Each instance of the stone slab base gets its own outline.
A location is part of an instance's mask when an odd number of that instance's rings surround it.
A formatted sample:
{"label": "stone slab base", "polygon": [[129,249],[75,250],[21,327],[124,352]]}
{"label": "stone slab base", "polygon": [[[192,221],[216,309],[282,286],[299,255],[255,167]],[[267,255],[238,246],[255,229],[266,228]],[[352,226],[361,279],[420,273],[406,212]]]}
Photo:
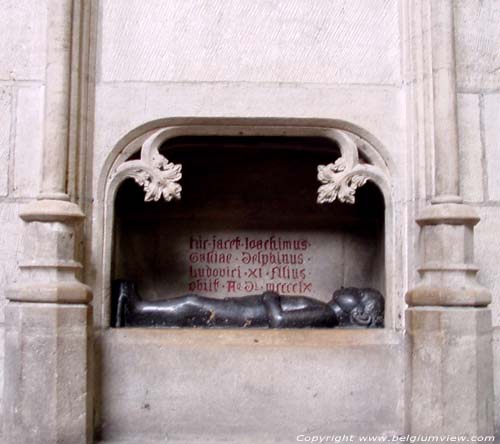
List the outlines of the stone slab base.
{"label": "stone slab base", "polygon": [[488,308],[458,307],[412,307],[407,310],[407,328],[411,350],[411,381],[409,404],[410,433],[414,435],[493,435],[493,376],[491,312]]}
{"label": "stone slab base", "polygon": [[402,433],[404,421],[404,333],[387,330],[280,330],[272,331],[267,330],[137,329],[108,329],[97,341],[98,365],[96,404],[100,406],[97,434],[100,439],[110,442],[155,442],[243,442],[251,437],[252,442],[273,443],[296,442],[297,434],[361,434]]}
{"label": "stone slab base", "polygon": [[79,305],[43,303],[26,303],[8,302],[5,311],[6,327],[5,348],[8,358],[5,364],[5,387],[4,438],[7,444],[33,444],[50,443],[87,444],[89,426],[88,407],[88,327],[90,319],[90,309],[85,305]]}

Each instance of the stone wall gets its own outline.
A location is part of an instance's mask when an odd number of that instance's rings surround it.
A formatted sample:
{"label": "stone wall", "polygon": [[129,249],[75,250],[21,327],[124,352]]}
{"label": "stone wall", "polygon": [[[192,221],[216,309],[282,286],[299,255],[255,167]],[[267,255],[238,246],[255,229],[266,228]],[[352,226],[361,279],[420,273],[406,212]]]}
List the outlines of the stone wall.
{"label": "stone wall", "polygon": [[492,315],[494,330],[493,342],[495,365],[495,421],[497,433],[500,429],[500,269],[498,263],[498,252],[500,248],[500,52],[500,30],[498,26],[500,19],[500,3],[495,1],[463,0],[457,2],[455,13],[456,27],[458,99],[461,164],[461,186],[464,199],[476,207],[482,219],[476,228],[475,247],[476,262],[480,269],[478,280],[492,292]]}
{"label": "stone wall", "polygon": [[[96,190],[100,170],[109,151],[123,135],[135,127],[152,119],[175,116],[281,117],[340,118],[351,121],[372,132],[387,147],[394,162],[404,171],[412,171],[411,156],[406,149],[405,94],[402,70],[401,5],[395,0],[359,0],[344,2],[316,1],[314,8],[304,1],[254,1],[238,9],[226,1],[177,1],[103,0],[97,3],[98,26],[97,71],[93,156],[92,195]],[[500,54],[498,47],[500,36],[500,2],[493,0],[457,0],[455,13],[462,194],[465,200],[477,208],[482,219],[476,230],[476,261],[480,268],[479,281],[493,292],[493,324],[495,328],[496,386],[500,388],[500,271],[497,258],[500,247]],[[8,38],[0,41],[0,225],[3,231],[0,240],[0,339],[3,335],[4,289],[17,281],[21,223],[17,216],[19,205],[37,195],[42,147],[43,90],[45,66],[46,1],[0,0],[0,24]],[[496,400],[497,429],[500,429],[500,390]],[[3,370],[3,339],[0,343],[0,384]],[[408,247],[415,233],[410,222]],[[410,251],[409,270],[414,268]],[[232,42],[240,43],[238,51]]]}
{"label": "stone wall", "polygon": [[[0,226],[2,232],[0,238],[0,387],[3,381],[4,343],[3,345],[5,292],[6,288],[16,282],[19,274],[18,263],[21,246],[21,235],[22,223],[18,216],[20,205],[37,196],[40,177],[42,146],[43,91],[45,71],[45,50],[46,4],[44,0],[33,2],[29,0],[0,0],[0,26],[7,38],[3,38],[0,44]],[[2,397],[0,392],[0,411]]]}

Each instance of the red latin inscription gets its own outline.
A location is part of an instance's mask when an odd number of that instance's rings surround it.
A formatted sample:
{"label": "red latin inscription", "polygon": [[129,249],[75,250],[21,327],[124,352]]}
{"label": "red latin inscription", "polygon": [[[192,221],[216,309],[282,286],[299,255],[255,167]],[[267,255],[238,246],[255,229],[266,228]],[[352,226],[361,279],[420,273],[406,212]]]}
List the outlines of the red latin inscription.
{"label": "red latin inscription", "polygon": [[261,237],[251,236],[192,235],[189,239],[188,250],[188,292],[207,293],[226,295],[236,295],[260,293],[267,291],[275,291],[281,294],[298,294],[307,295],[313,293],[313,285],[310,280],[311,272],[307,269],[311,262],[309,254],[311,244],[306,238],[297,238],[283,237],[274,235]]}

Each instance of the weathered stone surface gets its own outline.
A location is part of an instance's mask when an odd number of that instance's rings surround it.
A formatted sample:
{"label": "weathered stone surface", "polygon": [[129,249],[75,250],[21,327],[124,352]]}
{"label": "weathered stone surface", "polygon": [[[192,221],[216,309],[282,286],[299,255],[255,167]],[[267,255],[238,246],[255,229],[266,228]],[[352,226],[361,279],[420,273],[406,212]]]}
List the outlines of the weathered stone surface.
{"label": "weathered stone surface", "polygon": [[383,433],[389,431],[399,434],[403,431],[403,347],[401,334],[383,330],[315,331],[219,331],[188,330],[166,331],[146,329],[107,330],[100,340],[101,388],[97,402],[102,408],[98,424],[99,436],[105,440],[119,440],[134,437],[137,441],[158,440],[200,442],[207,439],[238,442],[251,435],[255,442],[296,442],[296,435],[313,430],[328,433]]}
{"label": "weathered stone surface", "polygon": [[408,407],[412,419],[409,433],[428,435],[493,435],[493,413],[493,368],[491,342],[491,314],[489,309],[471,308],[414,307],[407,310],[407,329],[411,346],[410,362],[412,379]]}
{"label": "weathered stone surface", "polygon": [[492,321],[494,326],[500,326],[500,270],[498,264],[498,251],[500,251],[500,238],[499,234],[500,226],[500,207],[496,206],[477,207],[478,212],[481,216],[481,220],[475,230],[475,242],[474,246],[476,262],[479,268],[478,281],[490,290],[493,296],[491,305],[492,313]]}
{"label": "weathered stone surface", "polygon": [[5,388],[4,433],[9,443],[22,442],[28,444],[52,443],[73,444],[87,444],[89,417],[86,413],[88,400],[88,337],[89,307],[78,305],[14,303],[10,302],[7,306],[5,341],[7,359],[5,367]]}
{"label": "weathered stone surface", "polygon": [[[0,203],[0,224],[2,228],[2,236],[0,236],[0,254],[2,266],[0,268],[0,324],[3,324],[4,320],[5,290],[18,281],[19,273],[18,264],[22,247],[22,221],[18,218],[19,205],[16,203],[5,203]],[[1,343],[0,348],[4,345]]]}
{"label": "weathered stone surface", "polygon": [[0,0],[0,7],[0,28],[8,38],[0,39],[0,79],[29,80],[36,80],[43,79],[45,68],[44,64],[46,35],[46,0],[41,0],[34,2],[30,0]]}
{"label": "weathered stone surface", "polygon": [[398,2],[394,0],[358,0],[346,2],[315,1],[312,5],[301,1],[271,2],[260,0],[238,5],[230,1],[194,1],[178,0],[166,2],[133,0],[126,3],[110,0],[102,2],[100,26],[102,45],[100,49],[100,81],[237,81],[398,84],[399,80],[399,43]]}
{"label": "weathered stone surface", "polygon": [[[1,260],[0,273],[0,420],[3,409],[4,354],[4,343],[3,339],[4,329],[4,309],[6,301],[6,290],[17,282],[19,275],[18,262],[22,244],[21,239],[21,221],[18,217],[19,204],[3,202],[0,205],[0,225],[2,228],[2,236],[0,236],[0,256]],[[0,421],[0,438],[1,438],[3,422]]]}
{"label": "weathered stone surface", "polygon": [[500,87],[500,50],[499,52],[500,30],[498,24],[500,20],[500,3],[495,0],[459,0],[455,2],[455,28],[456,42],[457,76],[458,87],[462,90],[471,90],[492,89]]}
{"label": "weathered stone surface", "polygon": [[12,101],[11,88],[5,87],[0,88],[0,196],[5,196],[8,192],[8,176],[10,167],[9,163],[10,151],[10,140]]}
{"label": "weathered stone surface", "polygon": [[483,110],[485,151],[486,155],[486,167],[488,182],[488,195],[490,200],[500,201],[500,176],[499,172],[500,160],[500,94],[486,94],[484,98]]}
{"label": "weathered stone surface", "polygon": [[483,180],[482,147],[480,123],[480,114],[479,95],[473,94],[460,94],[457,96],[458,102],[458,121],[459,137],[460,159],[460,189],[463,200],[471,202],[483,201]]}
{"label": "weathered stone surface", "polygon": [[14,195],[21,197],[35,197],[39,191],[40,174],[42,153],[43,109],[44,104],[43,97],[43,86],[30,86],[17,89],[17,97],[14,162]]}

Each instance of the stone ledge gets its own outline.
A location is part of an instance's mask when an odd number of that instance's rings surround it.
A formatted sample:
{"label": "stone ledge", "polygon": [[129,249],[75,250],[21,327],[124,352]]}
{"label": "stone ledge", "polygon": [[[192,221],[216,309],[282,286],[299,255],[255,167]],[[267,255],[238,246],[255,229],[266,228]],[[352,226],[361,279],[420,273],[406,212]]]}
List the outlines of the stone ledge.
{"label": "stone ledge", "polygon": [[213,328],[209,329],[195,328],[107,328],[102,334],[105,340],[109,340],[140,345],[145,343],[163,346],[225,347],[231,346],[266,347],[344,347],[390,345],[399,345],[403,340],[403,332],[386,328],[374,329],[237,329]]}

